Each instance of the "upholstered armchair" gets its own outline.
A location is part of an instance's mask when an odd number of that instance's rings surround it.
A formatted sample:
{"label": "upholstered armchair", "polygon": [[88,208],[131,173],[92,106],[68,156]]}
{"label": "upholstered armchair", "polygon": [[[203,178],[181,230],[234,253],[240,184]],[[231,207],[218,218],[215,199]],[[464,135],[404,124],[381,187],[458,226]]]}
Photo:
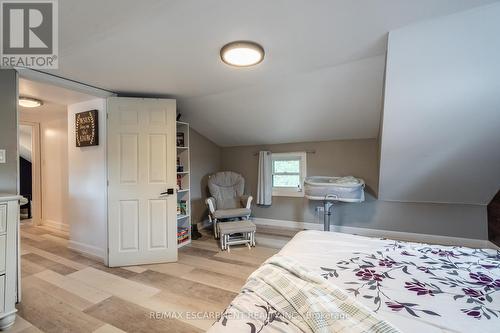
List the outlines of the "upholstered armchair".
{"label": "upholstered armchair", "polygon": [[208,185],[211,196],[205,200],[209,210],[209,221],[213,222],[214,234],[217,239],[219,237],[217,224],[223,220],[232,219],[249,219],[251,212],[251,204],[253,197],[248,195],[244,195],[245,180],[240,174],[229,171],[224,171],[211,175],[208,180]]}

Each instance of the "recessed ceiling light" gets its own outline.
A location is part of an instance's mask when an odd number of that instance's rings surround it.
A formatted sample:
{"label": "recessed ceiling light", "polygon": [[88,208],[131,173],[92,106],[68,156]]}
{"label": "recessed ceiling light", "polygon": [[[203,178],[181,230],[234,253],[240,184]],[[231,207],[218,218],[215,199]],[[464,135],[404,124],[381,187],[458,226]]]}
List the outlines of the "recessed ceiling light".
{"label": "recessed ceiling light", "polygon": [[37,99],[26,97],[20,97],[19,100],[19,105],[23,107],[32,108],[41,106],[43,103],[42,101]]}
{"label": "recessed ceiling light", "polygon": [[264,58],[265,53],[263,48],[258,44],[254,42],[248,41],[236,41],[227,44],[223,46],[220,52],[220,55],[223,62],[229,65],[240,67],[246,67],[255,65],[261,62]]}

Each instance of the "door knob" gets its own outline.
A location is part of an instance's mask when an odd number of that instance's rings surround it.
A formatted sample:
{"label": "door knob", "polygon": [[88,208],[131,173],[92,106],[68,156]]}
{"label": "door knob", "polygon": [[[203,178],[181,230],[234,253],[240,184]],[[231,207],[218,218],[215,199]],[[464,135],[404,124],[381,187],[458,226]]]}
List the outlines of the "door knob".
{"label": "door knob", "polygon": [[174,194],[174,190],[173,188],[169,188],[169,189],[166,190],[168,191],[160,193],[160,195],[172,195]]}

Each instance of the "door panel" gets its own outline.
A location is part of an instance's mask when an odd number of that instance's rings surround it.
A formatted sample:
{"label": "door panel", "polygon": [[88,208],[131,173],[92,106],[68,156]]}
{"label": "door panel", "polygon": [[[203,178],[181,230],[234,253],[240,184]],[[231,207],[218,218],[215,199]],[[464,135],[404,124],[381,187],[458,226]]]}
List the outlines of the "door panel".
{"label": "door panel", "polygon": [[162,134],[153,134],[149,136],[149,145],[148,149],[149,153],[149,183],[166,183],[167,171],[166,167],[167,151],[167,139],[166,135]]}
{"label": "door panel", "polygon": [[168,231],[163,222],[167,217],[167,213],[168,209],[167,204],[165,200],[149,200],[149,233],[150,237],[149,248],[152,249],[164,249],[168,247]]}
{"label": "door panel", "polygon": [[119,204],[120,206],[119,222],[120,238],[120,251],[139,251],[139,202],[136,200],[121,200]]}
{"label": "door panel", "polygon": [[138,153],[139,149],[138,147],[139,143],[138,134],[121,134],[120,137],[120,183],[123,184],[136,184],[138,181],[139,158]]}
{"label": "door panel", "polygon": [[113,97],[108,99],[108,178],[109,182],[108,195],[108,224],[109,266],[133,265],[177,261],[176,226],[176,195],[162,196],[161,193],[166,192],[168,188],[175,188],[176,184],[176,149],[175,144],[176,134],[175,111],[175,100],[126,98]]}

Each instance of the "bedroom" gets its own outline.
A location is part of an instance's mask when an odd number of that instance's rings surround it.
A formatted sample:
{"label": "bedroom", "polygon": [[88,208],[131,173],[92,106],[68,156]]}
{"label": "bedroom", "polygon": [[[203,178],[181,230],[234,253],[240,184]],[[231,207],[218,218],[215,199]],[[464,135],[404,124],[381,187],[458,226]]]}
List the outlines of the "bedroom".
{"label": "bedroom", "polygon": [[[49,45],[56,62],[25,63],[34,50],[13,51],[3,44],[0,77],[0,183],[1,201],[0,322],[7,332],[231,331],[336,331],[349,324],[347,331],[471,331],[496,332],[500,326],[499,198],[500,180],[500,131],[499,2],[490,0],[434,1],[234,1],[232,7],[221,1],[63,1],[44,1],[52,6],[34,8],[40,28],[30,22],[28,43]],[[41,159],[41,186],[59,185],[65,195],[56,201],[35,199],[32,208],[42,216],[54,207],[62,207],[61,228],[43,219],[19,223],[18,202],[27,205],[19,187],[20,123],[27,120],[17,102],[23,98],[41,106],[30,109],[31,121],[43,128],[49,105],[61,105],[60,117],[66,125],[61,166],[49,153],[41,136]],[[3,36],[19,48],[25,39],[16,37],[16,16],[25,9],[23,1],[3,1]],[[51,37],[42,31],[45,14],[51,17]],[[234,61],[249,61],[246,67]]]}

